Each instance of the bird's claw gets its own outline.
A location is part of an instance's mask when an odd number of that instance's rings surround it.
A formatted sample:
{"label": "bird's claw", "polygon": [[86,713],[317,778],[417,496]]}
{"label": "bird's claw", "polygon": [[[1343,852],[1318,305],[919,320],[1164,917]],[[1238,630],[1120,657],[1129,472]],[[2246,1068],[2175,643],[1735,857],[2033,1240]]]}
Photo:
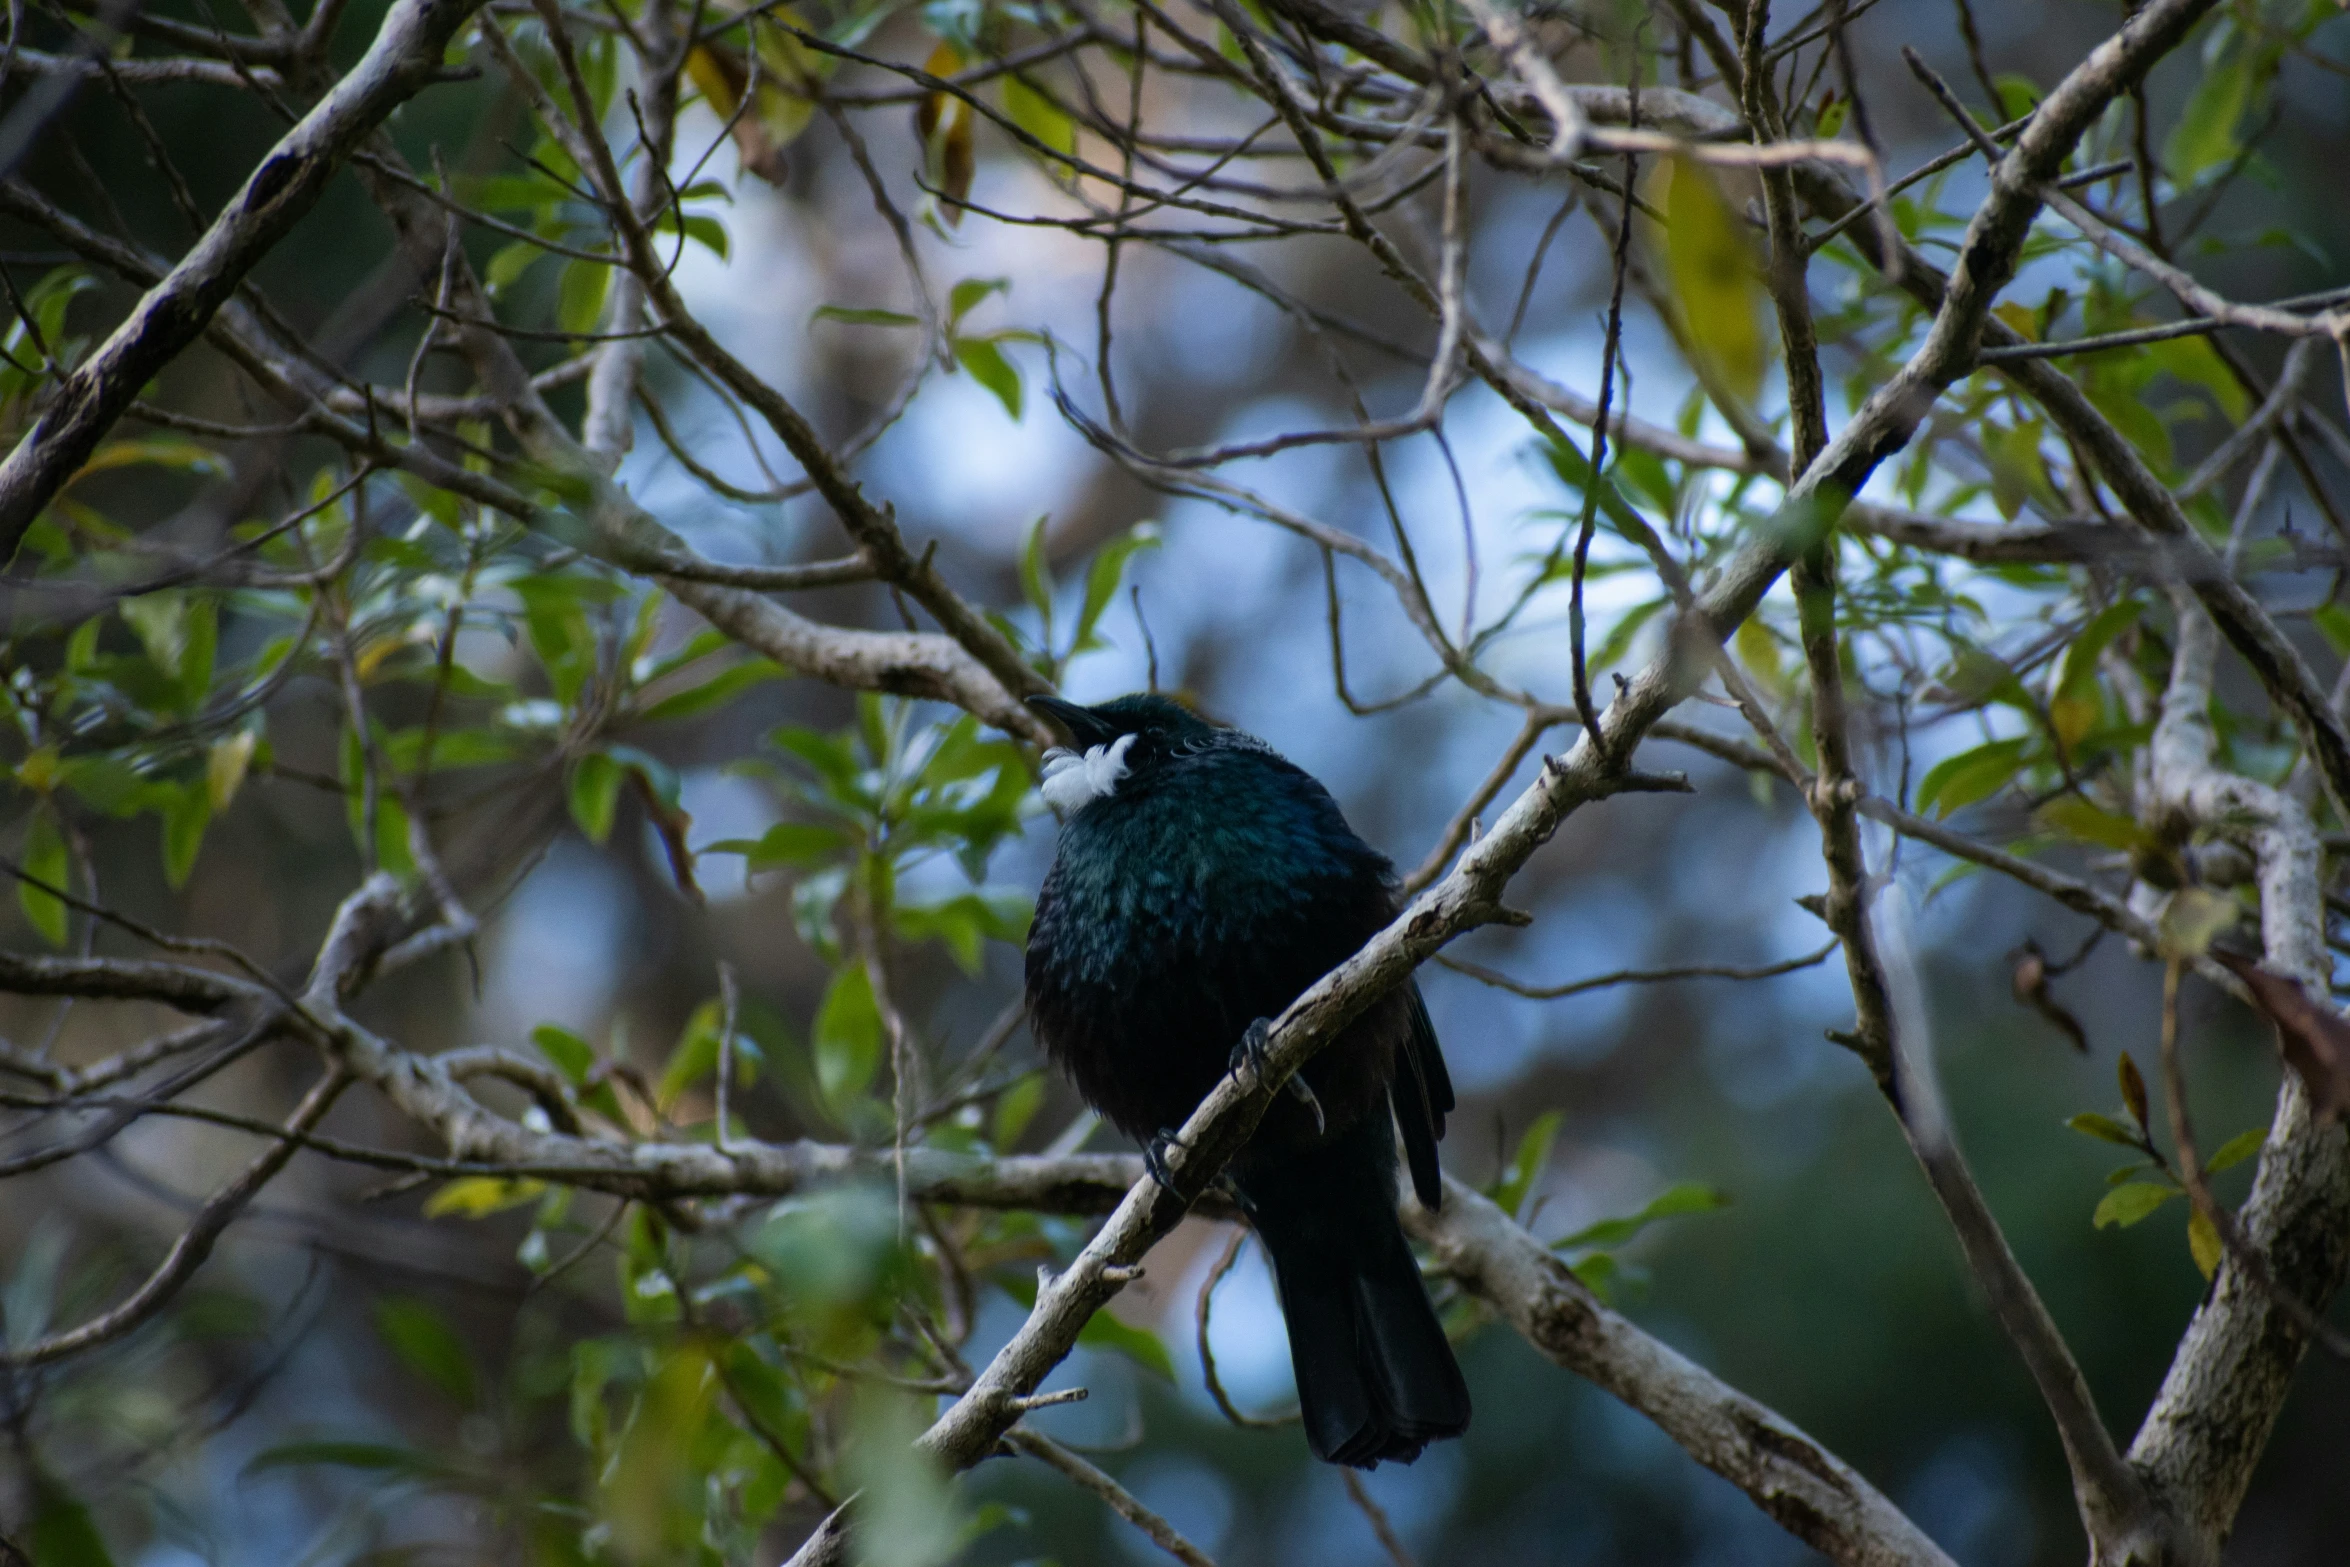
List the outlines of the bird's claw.
{"label": "bird's claw", "polygon": [[1248,1025],[1241,1040],[1231,1054],[1228,1069],[1236,1073],[1245,1067],[1253,1077],[1261,1080],[1265,1071],[1272,1028],[1270,1020],[1260,1017]]}
{"label": "bird's claw", "polygon": [[1146,1172],[1167,1195],[1182,1201],[1183,1195],[1176,1185],[1167,1162],[1167,1150],[1184,1146],[1174,1131],[1162,1128],[1145,1146],[1143,1156]]}
{"label": "bird's claw", "polygon": [[1326,1119],[1317,1097],[1301,1075],[1293,1075],[1285,1086],[1291,1096],[1301,1101],[1311,1113],[1314,1119],[1317,1137],[1326,1134]]}
{"label": "bird's claw", "polygon": [[[1229,1069],[1237,1074],[1244,1068],[1260,1083],[1266,1075],[1272,1026],[1271,1020],[1260,1017],[1249,1024],[1230,1058]],[[1326,1133],[1326,1118],[1317,1097],[1301,1075],[1292,1075],[1284,1086],[1287,1092],[1306,1106],[1313,1116],[1318,1137]]]}

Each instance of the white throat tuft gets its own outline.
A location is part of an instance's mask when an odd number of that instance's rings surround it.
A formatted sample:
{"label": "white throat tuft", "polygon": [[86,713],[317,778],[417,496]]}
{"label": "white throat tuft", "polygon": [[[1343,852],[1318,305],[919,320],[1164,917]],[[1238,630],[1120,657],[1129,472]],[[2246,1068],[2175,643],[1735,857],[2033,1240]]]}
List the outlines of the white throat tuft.
{"label": "white throat tuft", "polygon": [[1094,800],[1109,797],[1129,772],[1124,758],[1137,737],[1130,732],[1107,744],[1092,747],[1081,754],[1066,748],[1053,748],[1044,753],[1041,792],[1047,803],[1064,818]]}

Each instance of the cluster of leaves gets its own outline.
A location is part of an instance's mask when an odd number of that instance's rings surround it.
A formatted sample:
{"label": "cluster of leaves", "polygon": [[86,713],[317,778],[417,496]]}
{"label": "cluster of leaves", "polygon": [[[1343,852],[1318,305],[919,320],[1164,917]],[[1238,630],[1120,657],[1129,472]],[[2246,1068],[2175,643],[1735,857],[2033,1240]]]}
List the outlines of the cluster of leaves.
{"label": "cluster of leaves", "polygon": [[[2118,1057],[2117,1074],[2123,1105],[2122,1118],[2099,1112],[2080,1112],[2065,1122],[2072,1130],[2095,1140],[2128,1148],[2142,1156],[2138,1161],[2116,1168],[2105,1178],[2108,1189],[2091,1214],[2095,1228],[2127,1228],[2142,1222],[2172,1201],[2189,1195],[2169,1159],[2157,1148],[2149,1125],[2147,1084],[2128,1051]],[[2222,1239],[2207,1215],[2191,1206],[2187,1223],[2187,1241],[2194,1264],[2207,1279],[2214,1273],[2223,1254]],[[2254,1127],[2227,1140],[2204,1161],[2201,1172],[2206,1181],[2258,1154],[2266,1141],[2266,1131]]]}

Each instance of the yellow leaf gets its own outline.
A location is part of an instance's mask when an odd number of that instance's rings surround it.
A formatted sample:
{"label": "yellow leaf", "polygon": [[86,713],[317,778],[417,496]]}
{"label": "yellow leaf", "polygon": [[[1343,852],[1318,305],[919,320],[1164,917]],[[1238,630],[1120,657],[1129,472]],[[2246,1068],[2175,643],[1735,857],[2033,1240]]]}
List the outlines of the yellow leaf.
{"label": "yellow leaf", "polygon": [[435,1218],[451,1214],[466,1218],[480,1218],[532,1201],[544,1192],[546,1183],[533,1179],[511,1180],[486,1176],[458,1178],[443,1186],[424,1204],[424,1217]]}
{"label": "yellow leaf", "polygon": [[1669,163],[1663,208],[1667,222],[1666,261],[1672,293],[1684,319],[1693,351],[1732,393],[1750,402],[1759,394],[1766,365],[1766,347],[1760,322],[1764,295],[1757,263],[1741,220],[1703,165],[1678,157]]}
{"label": "yellow leaf", "polygon": [[2187,1234],[2192,1257],[2202,1276],[2208,1280],[2214,1275],[2224,1252],[2224,1246],[2216,1227],[2199,1208],[2190,1215]]}
{"label": "yellow leaf", "polygon": [[2037,812],[2041,825],[2079,841],[2128,852],[2149,845],[2154,841],[2134,819],[2103,810],[2078,795],[2064,795],[2048,802]]}
{"label": "yellow leaf", "polygon": [[803,132],[812,119],[814,102],[800,90],[809,78],[804,49],[787,34],[768,28],[759,36],[759,72],[753,103],[746,110],[743,96],[753,91],[750,59],[741,52],[716,45],[698,47],[688,53],[687,72],[715,111],[729,122],[743,169],[768,183],[781,186],[790,171],[783,150]]}
{"label": "yellow leaf", "polygon": [[1774,696],[1782,694],[1785,682],[1777,641],[1757,618],[1751,616],[1740,624],[1734,636],[1734,645],[1740,660]]}
{"label": "yellow leaf", "polygon": [[41,746],[29,752],[15,770],[18,782],[35,794],[46,794],[54,787],[60,772],[60,757],[54,746]]}
{"label": "yellow leaf", "polygon": [[253,730],[246,730],[213,744],[207,758],[207,786],[211,812],[216,815],[226,810],[237,794],[256,748],[258,736]]}
{"label": "yellow leaf", "polygon": [[2235,926],[2242,912],[2233,897],[2199,887],[2186,887],[2174,895],[2159,922],[2158,935],[2164,958],[2191,959],[2202,955],[2216,937]]}
{"label": "yellow leaf", "polygon": [[362,683],[370,680],[378,668],[392,655],[406,645],[405,639],[398,637],[379,638],[362,650],[354,661],[355,672]]}
{"label": "yellow leaf", "polygon": [[2093,693],[2086,696],[2066,695],[2057,697],[2050,705],[2050,723],[2066,752],[2070,754],[2095,725],[2100,711]]}

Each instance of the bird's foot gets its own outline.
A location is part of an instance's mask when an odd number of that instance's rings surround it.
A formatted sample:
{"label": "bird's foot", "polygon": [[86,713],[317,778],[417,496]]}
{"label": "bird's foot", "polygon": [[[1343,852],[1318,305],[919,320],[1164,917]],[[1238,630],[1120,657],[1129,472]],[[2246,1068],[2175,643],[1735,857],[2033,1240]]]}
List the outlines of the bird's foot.
{"label": "bird's foot", "polygon": [[[1261,1016],[1250,1024],[1232,1053],[1228,1069],[1237,1073],[1244,1068],[1261,1083],[1267,1069],[1272,1022]],[[1313,1115],[1317,1137],[1326,1133],[1326,1118],[1317,1097],[1301,1075],[1293,1075],[1284,1086],[1289,1095],[1304,1104]]]}
{"label": "bird's foot", "polygon": [[1245,1066],[1251,1075],[1261,1080],[1265,1072],[1272,1027],[1271,1020],[1260,1017],[1248,1025],[1239,1044],[1232,1051],[1227,1070],[1237,1073]]}
{"label": "bird's foot", "polygon": [[1145,1146],[1143,1154],[1146,1172],[1159,1187],[1171,1197],[1183,1201],[1183,1194],[1177,1187],[1167,1162],[1168,1150],[1185,1146],[1173,1130],[1162,1128]]}
{"label": "bird's foot", "polygon": [[1301,1101],[1311,1113],[1314,1119],[1317,1137],[1326,1134],[1326,1119],[1317,1097],[1301,1075],[1293,1075],[1284,1086],[1292,1097]]}

